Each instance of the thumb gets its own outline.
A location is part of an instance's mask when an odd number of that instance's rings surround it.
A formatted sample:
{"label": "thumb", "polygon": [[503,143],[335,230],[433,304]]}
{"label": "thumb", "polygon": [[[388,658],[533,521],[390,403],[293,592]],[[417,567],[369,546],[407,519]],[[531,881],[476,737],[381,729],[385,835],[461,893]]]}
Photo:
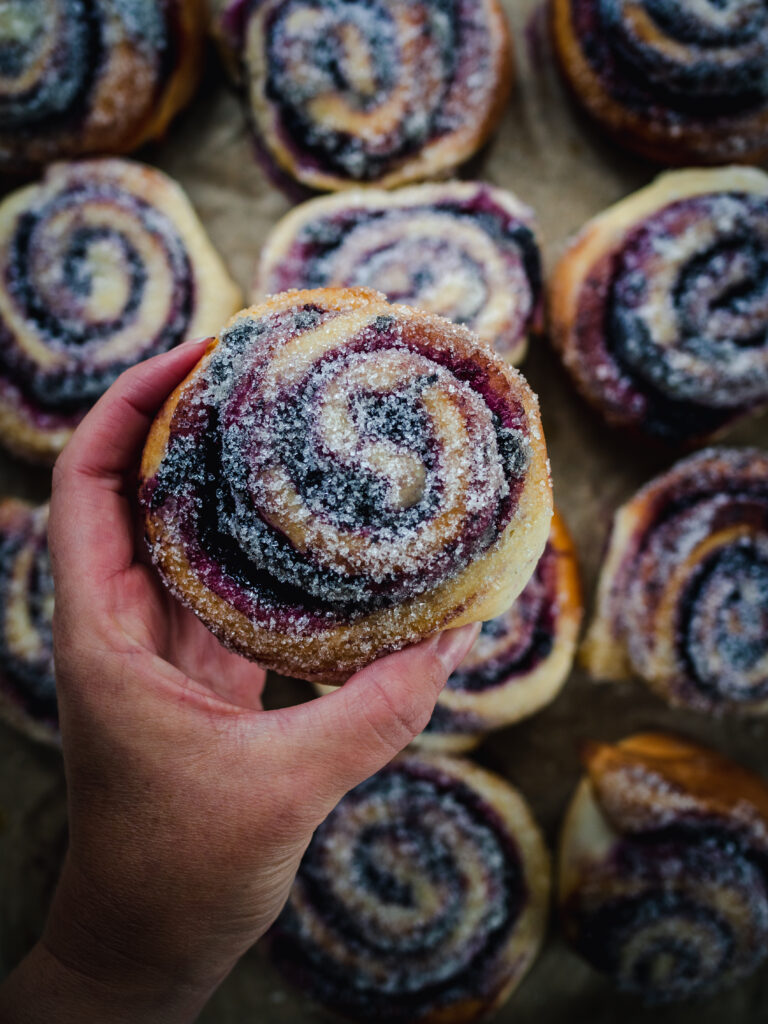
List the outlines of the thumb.
{"label": "thumb", "polygon": [[345,793],[383,767],[427,726],[438,698],[450,675],[464,659],[479,633],[480,624],[476,623],[443,633],[381,659],[352,676],[343,687],[312,701],[277,713],[287,716],[281,724],[291,737],[291,749],[300,752],[301,768],[310,773],[316,797],[331,810]]}

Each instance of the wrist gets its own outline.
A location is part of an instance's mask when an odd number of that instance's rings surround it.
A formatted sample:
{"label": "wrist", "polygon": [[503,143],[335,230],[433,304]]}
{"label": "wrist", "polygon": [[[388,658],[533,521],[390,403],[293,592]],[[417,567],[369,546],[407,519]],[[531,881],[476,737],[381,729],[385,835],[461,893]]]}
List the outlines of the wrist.
{"label": "wrist", "polygon": [[21,1024],[55,1021],[59,1024],[80,1024],[84,1020],[114,1024],[187,1024],[194,1019],[237,960],[236,954],[224,959],[218,950],[196,951],[194,956],[171,935],[147,928],[144,923],[132,920],[86,886],[69,861],[64,867],[42,939],[5,984],[0,994],[0,1020],[7,1005],[16,1011],[8,1017]]}

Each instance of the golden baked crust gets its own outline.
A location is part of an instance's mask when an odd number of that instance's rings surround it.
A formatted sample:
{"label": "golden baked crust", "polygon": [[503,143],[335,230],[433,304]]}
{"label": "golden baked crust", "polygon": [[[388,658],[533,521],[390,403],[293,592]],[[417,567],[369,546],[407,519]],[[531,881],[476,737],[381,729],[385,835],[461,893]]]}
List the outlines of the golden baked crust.
{"label": "golden baked crust", "polygon": [[564,819],[559,866],[559,889],[561,903],[579,886],[585,865],[594,858],[600,859],[619,833],[636,833],[669,826],[677,816],[700,816],[702,821],[722,820],[760,832],[768,826],[768,787],[758,776],[713,750],[680,737],[658,732],[637,733],[616,743],[590,743],[584,748],[583,759],[586,774],[579,784]]}
{"label": "golden baked crust", "polygon": [[594,967],[607,974],[620,988],[655,1004],[699,997],[729,986],[751,974],[765,958],[766,921],[765,856],[768,849],[768,788],[762,779],[713,751],[683,739],[660,733],[641,733],[616,743],[593,743],[584,752],[585,773],[566,812],[560,844],[558,895],[565,936]]}

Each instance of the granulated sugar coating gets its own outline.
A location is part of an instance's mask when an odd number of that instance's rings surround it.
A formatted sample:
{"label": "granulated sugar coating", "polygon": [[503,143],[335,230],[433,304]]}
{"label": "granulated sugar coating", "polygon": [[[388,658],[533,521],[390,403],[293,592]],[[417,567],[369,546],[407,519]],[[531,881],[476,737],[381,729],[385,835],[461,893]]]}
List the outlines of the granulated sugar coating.
{"label": "granulated sugar coating", "polygon": [[728,711],[763,713],[768,706],[768,455],[754,449],[709,449],[681,462],[639,492],[616,515],[599,585],[597,615],[585,641],[585,660],[590,671],[598,678],[619,678],[637,674],[670,703],[718,714]]}
{"label": "granulated sugar coating", "polygon": [[507,607],[527,581],[545,544],[551,512],[549,473],[536,402],[524,381],[466,330],[435,317],[388,304],[381,294],[364,290],[329,289],[282,294],[233,318],[189,380],[174,394],[153,427],[143,459],[141,495],[153,557],[169,586],[230,646],[284,673],[336,683],[376,657],[442,628],[488,618]]}
{"label": "granulated sugar coating", "polygon": [[402,756],[347,795],[317,831],[304,857],[285,910],[267,939],[276,966],[322,1004],[354,1020],[429,1024],[447,1020],[460,1024],[479,1019],[504,1000],[523,977],[537,953],[546,924],[550,861],[537,827],[520,795],[501,779],[459,759]]}
{"label": "granulated sugar coating", "polygon": [[259,3],[219,0],[218,33],[230,51],[230,64],[241,65],[259,140],[278,167],[311,188],[333,190],[357,183],[379,183],[387,187],[444,174],[474,155],[495,128],[508,94],[511,75],[510,42],[505,17],[497,0],[319,0],[265,0]]}
{"label": "granulated sugar coating", "polygon": [[730,168],[716,171],[686,171],[664,175],[650,187],[624,200],[589,223],[563,258],[552,281],[553,331],[565,362],[581,391],[610,421],[675,445],[710,436],[738,417],[768,403],[768,176],[753,169]]}

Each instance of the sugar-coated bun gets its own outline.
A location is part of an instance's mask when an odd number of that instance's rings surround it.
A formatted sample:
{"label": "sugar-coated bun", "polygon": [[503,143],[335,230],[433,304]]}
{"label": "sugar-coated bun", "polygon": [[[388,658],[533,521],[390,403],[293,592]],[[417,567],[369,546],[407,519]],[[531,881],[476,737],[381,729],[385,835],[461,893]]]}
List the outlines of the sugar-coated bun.
{"label": "sugar-coated bun", "polygon": [[768,454],[754,449],[708,449],[682,461],[642,489],[616,513],[600,578],[595,615],[582,650],[585,665],[595,678],[615,680],[637,675],[670,704],[716,714],[727,712],[765,713],[768,709]]}
{"label": "sugar-coated bun", "polygon": [[123,159],[98,159],[51,165],[41,182],[10,193],[0,206],[0,443],[27,459],[52,463],[88,409],[125,369],[186,339],[210,334],[240,306],[241,297],[181,188],[170,177],[146,165]]}
{"label": "sugar-coated bun", "polygon": [[587,223],[560,260],[549,285],[552,338],[582,395],[611,423],[670,445],[688,445],[719,432],[737,418],[768,403],[768,175],[753,168],[671,171]]}
{"label": "sugar-coated bun", "polygon": [[275,670],[320,682],[340,683],[366,663],[444,628],[495,617],[508,607],[529,580],[547,540],[552,510],[548,463],[536,400],[522,377],[468,331],[443,319],[388,302],[383,295],[363,288],[287,292],[235,316],[161,411],[148,437],[142,464],[141,498],[152,556],[168,586],[229,646]]}
{"label": "sugar-coated bun", "polygon": [[202,63],[204,16],[202,0],[5,0],[0,21],[0,51],[4,55],[0,69],[0,170],[22,170],[63,158],[127,153],[163,134],[175,114],[187,103],[197,83]]}
{"label": "sugar-coated bun", "polygon": [[709,995],[745,979],[763,962],[768,951],[768,788],[763,780],[715,752],[666,734],[638,734],[615,744],[592,744],[585,753],[586,772],[567,811],[560,845],[559,904],[565,935],[581,956],[623,990],[650,1004],[671,1003]]}
{"label": "sugar-coated bun", "polygon": [[671,0],[549,0],[552,35],[556,56],[568,88],[579,103],[616,141],[662,164],[724,164],[732,162],[760,162],[768,153],[768,76],[765,69],[768,50],[768,20],[761,0]]}
{"label": "sugar-coated bun", "polygon": [[388,298],[463,323],[511,363],[519,364],[525,356],[529,334],[541,331],[543,316],[541,259],[533,211],[508,192],[480,182],[452,182],[387,191],[367,189],[318,198],[295,207],[278,224],[263,247],[255,290],[255,299],[293,288],[370,286],[386,294]]}
{"label": "sugar-coated bun", "polygon": [[316,832],[299,869],[288,903],[267,939],[273,959],[288,978],[318,1002],[354,1021],[413,1024],[464,1024],[484,1018],[506,1000],[533,963],[543,940],[547,918],[550,881],[549,855],[525,799],[504,780],[461,759],[404,755],[346,795]]}
{"label": "sugar-coated bun", "polygon": [[492,134],[503,112],[513,75],[511,41],[504,11],[499,0],[375,0],[355,4],[342,0],[214,0],[213,28],[228,65],[245,89],[258,142],[277,171],[314,190],[331,191],[361,184],[378,184],[386,188],[445,175],[474,155]]}

